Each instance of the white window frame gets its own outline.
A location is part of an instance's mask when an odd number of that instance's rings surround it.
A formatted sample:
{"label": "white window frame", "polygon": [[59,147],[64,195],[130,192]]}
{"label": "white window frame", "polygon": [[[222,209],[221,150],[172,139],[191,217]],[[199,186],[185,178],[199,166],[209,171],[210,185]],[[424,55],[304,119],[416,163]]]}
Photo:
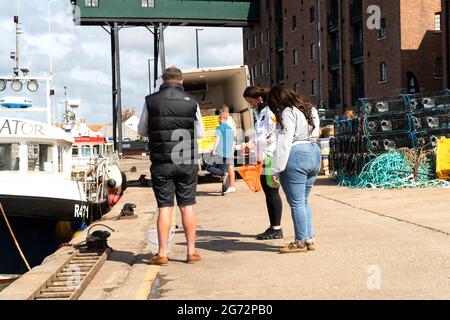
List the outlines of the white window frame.
{"label": "white window frame", "polygon": [[99,7],[99,1],[101,0],[85,0],[84,3],[85,7],[94,8]]}

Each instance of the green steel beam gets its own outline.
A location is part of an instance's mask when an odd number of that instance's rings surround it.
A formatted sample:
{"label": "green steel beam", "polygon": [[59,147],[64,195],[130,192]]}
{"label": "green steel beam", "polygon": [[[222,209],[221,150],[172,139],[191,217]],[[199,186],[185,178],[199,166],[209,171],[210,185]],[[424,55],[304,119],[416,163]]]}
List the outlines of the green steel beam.
{"label": "green steel beam", "polygon": [[[138,26],[162,23],[173,25],[192,26],[217,26],[244,27],[259,22],[260,8],[260,0],[153,0],[148,2],[154,4],[154,7],[146,8],[142,7],[142,0],[70,0],[74,6],[74,14],[79,16],[79,21],[75,15],[74,19],[81,25],[88,25],[105,26],[114,22],[125,23],[129,26]],[[90,3],[98,3],[98,7],[86,6]]]}

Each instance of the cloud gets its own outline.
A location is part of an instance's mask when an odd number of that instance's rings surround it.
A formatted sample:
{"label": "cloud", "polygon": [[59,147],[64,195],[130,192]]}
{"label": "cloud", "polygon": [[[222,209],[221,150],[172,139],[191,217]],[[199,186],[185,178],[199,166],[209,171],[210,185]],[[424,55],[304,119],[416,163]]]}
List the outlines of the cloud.
{"label": "cloud", "polygon": [[[69,0],[50,0],[51,6],[52,37],[48,33],[48,21],[47,0],[21,0],[20,17],[22,24],[21,49],[23,65],[29,67],[32,75],[41,75],[49,72],[49,54],[53,55],[53,88],[56,94],[52,101],[57,115],[57,104],[64,100],[64,87],[66,85],[69,97],[82,99],[82,105],[79,110],[80,115],[84,116],[89,123],[111,123],[111,72],[110,35],[99,27],[82,27],[73,25]],[[153,58],[153,35],[146,28],[123,28],[120,32],[122,99],[123,108],[132,107],[139,113],[149,89],[148,59]],[[208,67],[243,64],[242,42],[242,30],[238,28],[204,28],[199,33],[200,63],[202,67]],[[167,65],[176,65],[183,69],[196,67],[196,58],[195,27],[170,27],[165,30],[166,58]],[[15,27],[12,18],[17,12],[15,1],[9,1],[2,0],[2,6],[0,12],[0,33],[2,37],[2,46],[0,46],[0,75],[11,75],[14,62],[8,57],[15,47]],[[29,95],[27,91],[21,95]]]}

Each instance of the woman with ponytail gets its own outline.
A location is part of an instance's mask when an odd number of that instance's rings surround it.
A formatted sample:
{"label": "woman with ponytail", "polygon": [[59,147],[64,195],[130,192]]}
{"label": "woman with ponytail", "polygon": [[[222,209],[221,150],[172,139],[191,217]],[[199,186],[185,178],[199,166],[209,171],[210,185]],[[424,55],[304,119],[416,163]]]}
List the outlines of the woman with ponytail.
{"label": "woman with ponytail", "polygon": [[[243,96],[249,104],[255,119],[256,120],[251,141],[246,145],[250,149],[256,149],[256,157],[258,162],[266,163],[272,157],[275,150],[275,134],[276,122],[275,117],[267,105],[267,97],[270,89],[255,86],[251,86],[245,89]],[[256,236],[259,240],[279,239],[283,238],[283,234],[281,226],[282,206],[282,201],[279,192],[279,185],[272,186],[268,184],[265,174],[261,175],[261,183],[265,195],[270,224],[266,231]]]}
{"label": "woman with ponytail", "polygon": [[288,87],[278,85],[271,89],[268,96],[268,104],[276,117],[277,125],[277,139],[273,162],[272,172],[274,183],[280,182],[290,206],[295,232],[295,240],[287,246],[281,249],[281,253],[307,252],[309,250],[314,250],[315,235],[312,222],[312,212],[307,200],[311,189],[317,178],[321,164],[321,152],[318,143],[320,122],[317,109],[311,104],[307,102]]}

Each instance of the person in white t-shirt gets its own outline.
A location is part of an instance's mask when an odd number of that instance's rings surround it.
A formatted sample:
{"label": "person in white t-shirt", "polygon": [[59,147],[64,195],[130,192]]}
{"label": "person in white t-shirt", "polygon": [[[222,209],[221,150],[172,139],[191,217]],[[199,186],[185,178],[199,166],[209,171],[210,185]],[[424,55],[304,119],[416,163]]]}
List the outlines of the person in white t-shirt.
{"label": "person in white t-shirt", "polygon": [[[276,138],[275,134],[276,122],[275,116],[267,104],[267,97],[270,89],[255,86],[250,86],[244,91],[243,96],[248,103],[255,119],[255,124],[251,140],[245,147],[256,150],[256,158],[258,162],[262,162],[265,166],[267,162],[266,160],[271,159],[274,153],[276,145]],[[257,240],[283,239],[283,233],[281,225],[282,209],[282,202],[279,190],[279,185],[269,185],[264,171],[271,168],[265,168],[261,177],[261,184],[265,195],[270,224],[268,228],[263,233],[256,235]]]}

